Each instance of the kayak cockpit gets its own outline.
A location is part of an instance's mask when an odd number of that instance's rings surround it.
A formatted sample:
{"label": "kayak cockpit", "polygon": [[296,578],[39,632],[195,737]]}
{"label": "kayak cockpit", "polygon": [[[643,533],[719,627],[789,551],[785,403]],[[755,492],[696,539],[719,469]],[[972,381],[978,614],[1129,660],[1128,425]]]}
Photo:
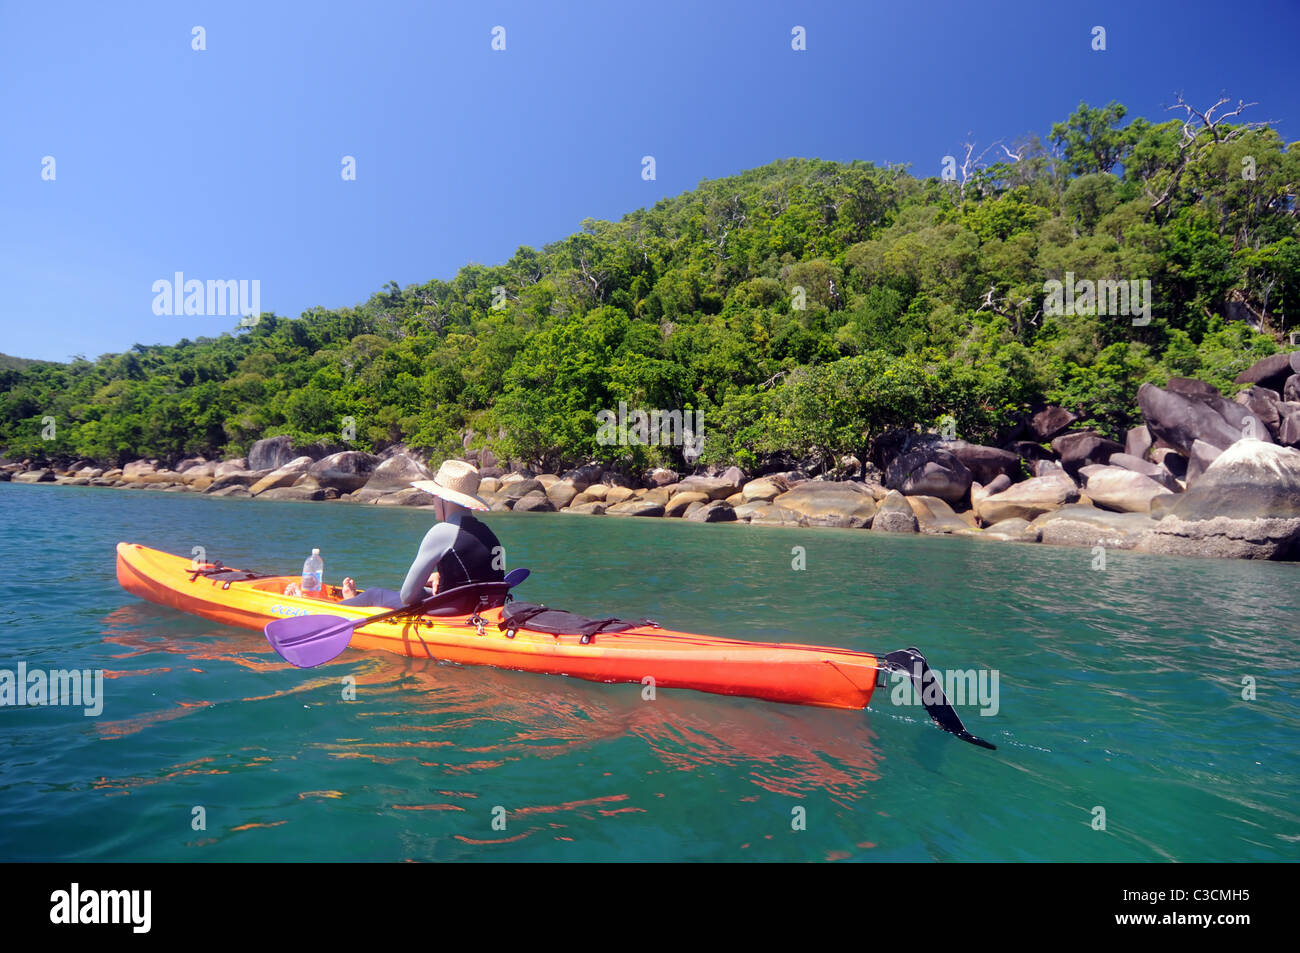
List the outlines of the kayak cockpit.
{"label": "kayak cockpit", "polygon": [[[289,584],[299,583],[299,578],[292,576],[267,577],[250,581],[244,584],[244,588],[278,595],[282,595]],[[298,597],[327,602],[340,602],[343,598],[340,586],[324,585],[319,593],[304,593]]]}

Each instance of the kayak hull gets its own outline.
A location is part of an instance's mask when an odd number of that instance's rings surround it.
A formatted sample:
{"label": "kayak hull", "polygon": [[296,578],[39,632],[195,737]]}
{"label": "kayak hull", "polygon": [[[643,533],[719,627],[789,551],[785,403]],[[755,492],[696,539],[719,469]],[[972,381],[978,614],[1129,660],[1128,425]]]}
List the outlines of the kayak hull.
{"label": "kayak hull", "polygon": [[[569,676],[607,683],[630,682],[830,708],[859,709],[868,707],[881,667],[873,654],[838,649],[780,643],[759,643],[679,632],[648,626],[598,635],[587,645],[575,634],[558,636],[519,629],[512,639],[499,628],[501,608],[481,612],[482,626],[467,615],[390,619],[359,626],[348,647],[465,664]],[[284,587],[297,576],[272,576],[228,582],[192,573],[212,566],[125,541],[117,546],[116,572],[120,586],[142,599],[223,624],[261,631],[268,622],[297,615],[327,614],[349,619],[363,618],[383,610],[338,605],[337,590],[328,590],[325,598],[284,596]]]}

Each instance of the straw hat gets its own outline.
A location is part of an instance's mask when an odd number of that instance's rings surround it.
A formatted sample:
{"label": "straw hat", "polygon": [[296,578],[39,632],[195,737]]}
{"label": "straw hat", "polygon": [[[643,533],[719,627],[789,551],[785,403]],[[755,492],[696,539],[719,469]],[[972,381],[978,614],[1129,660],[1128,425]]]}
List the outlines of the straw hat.
{"label": "straw hat", "polygon": [[476,495],[480,484],[479,472],[475,467],[464,461],[452,459],[443,462],[432,481],[412,481],[411,486],[473,510],[485,511],[490,509],[489,504]]}

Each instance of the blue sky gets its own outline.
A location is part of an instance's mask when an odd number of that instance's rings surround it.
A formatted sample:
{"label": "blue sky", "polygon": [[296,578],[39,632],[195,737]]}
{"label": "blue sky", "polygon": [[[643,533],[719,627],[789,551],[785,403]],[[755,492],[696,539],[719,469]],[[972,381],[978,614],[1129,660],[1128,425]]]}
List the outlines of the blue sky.
{"label": "blue sky", "polygon": [[[1079,104],[1120,100],[1135,114],[1160,120],[1177,93],[1206,106],[1221,92],[1261,103],[1250,115],[1279,121],[1285,139],[1300,140],[1294,49],[1300,26],[1298,3],[1126,2],[722,3],[699,2],[351,3],[212,2],[28,3],[0,0],[0,352],[62,361],[229,330],[236,318],[154,315],[152,284],[179,271],[188,278],[260,280],[262,310],[293,316],[312,306],[340,307],[362,302],[391,279],[404,285],[453,276],[461,264],[504,262],[520,244],[538,247],[575,231],[586,217],[611,218],[718,178],[789,156],[902,163],[927,176],[971,134],[982,143],[1047,130]],[[1089,49],[1094,25],[1107,28],[1107,51]],[[807,28],[807,51],[790,49],[794,25]],[[655,156],[657,179],[641,179],[641,156]],[[356,157],[356,181],[340,177],[344,155]],[[493,52],[491,29],[506,28],[506,50]],[[191,49],[195,25],[205,28],[206,51]],[[40,177],[45,155],[55,157],[55,180]]]}

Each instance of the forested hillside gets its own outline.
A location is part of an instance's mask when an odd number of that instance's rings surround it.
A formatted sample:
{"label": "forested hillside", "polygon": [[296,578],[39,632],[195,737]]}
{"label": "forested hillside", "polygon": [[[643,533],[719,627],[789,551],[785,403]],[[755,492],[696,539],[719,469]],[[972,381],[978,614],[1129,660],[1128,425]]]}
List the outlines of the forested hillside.
{"label": "forested hillside", "polygon": [[41,362],[0,353],[0,370],[21,370]]}
{"label": "forested hillside", "polygon": [[[355,419],[353,448],[376,450],[397,441],[438,454],[458,451],[467,428],[473,444],[552,470],[588,459],[681,463],[679,448],[603,446],[596,441],[596,411],[619,406],[702,411],[705,462],[753,466],[767,456],[829,461],[842,452],[864,455],[872,438],[891,426],[933,426],[948,413],[965,439],[984,442],[1036,401],[1063,404],[1115,437],[1136,420],[1138,385],[1175,376],[1202,378],[1230,394],[1235,374],[1274,350],[1300,314],[1299,153],[1270,128],[1198,113],[1129,121],[1122,106],[1081,107],[1043,137],[990,149],[986,166],[967,159],[954,181],[859,163],[788,159],[717,181],[612,222],[587,220],[580,232],[538,250],[522,248],[502,266],[467,265],[451,281],[385,288],[359,307],[309,311],[296,319],[265,315],[252,329],[65,364],[0,362],[0,445],[11,458],[86,459],[118,464],[134,458],[236,455],[260,437],[281,434],[343,446],[344,417]],[[1067,276],[1151,282],[1150,321],[1136,325],[1128,316],[1044,314],[1044,281]],[[56,439],[41,439],[45,416],[56,418]]]}

